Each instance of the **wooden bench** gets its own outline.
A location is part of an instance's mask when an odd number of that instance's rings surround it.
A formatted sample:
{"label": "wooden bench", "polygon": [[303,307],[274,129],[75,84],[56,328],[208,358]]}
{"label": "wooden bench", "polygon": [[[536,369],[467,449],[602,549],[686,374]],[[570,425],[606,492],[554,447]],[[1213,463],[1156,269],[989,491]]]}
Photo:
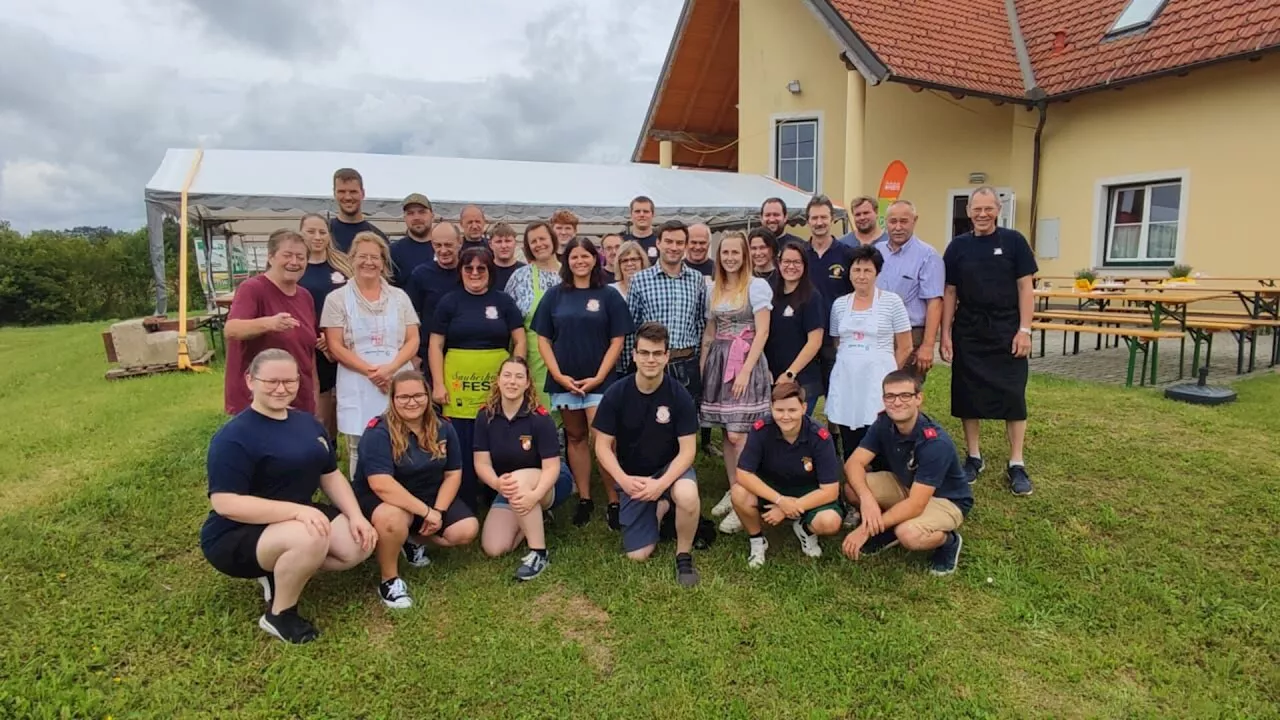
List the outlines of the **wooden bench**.
{"label": "wooden bench", "polygon": [[1060,331],[1066,333],[1080,333],[1084,332],[1120,338],[1126,342],[1129,350],[1126,383],[1131,388],[1137,352],[1142,351],[1142,360],[1140,382],[1145,386],[1146,372],[1150,342],[1163,339],[1179,339],[1183,337],[1182,333],[1162,330],[1158,331],[1148,328],[1119,328],[1039,321],[1032,321],[1032,331],[1041,331],[1041,358],[1045,353],[1045,333],[1049,331]]}
{"label": "wooden bench", "polygon": [[[1256,328],[1272,321],[1255,321],[1251,319],[1219,318],[1195,314],[1187,316],[1186,322],[1181,323],[1193,340],[1193,348],[1191,374],[1195,375],[1199,368],[1201,345],[1205,347],[1205,364],[1210,363],[1213,335],[1218,332],[1230,332],[1237,342],[1237,374],[1243,374],[1246,342],[1248,344],[1249,372],[1254,369],[1254,353],[1256,341]],[[1061,310],[1034,313],[1034,319],[1064,322],[1084,327],[1089,323],[1096,323],[1102,326],[1119,326],[1150,327],[1151,319],[1147,313],[1123,310],[1091,311]],[[1072,354],[1079,354],[1079,331],[1074,331]],[[1180,348],[1179,369],[1185,365],[1185,343]],[[1066,354],[1066,337],[1064,333],[1062,353]],[[1102,347],[1103,336],[1099,334],[1098,349]],[[1173,327],[1173,320],[1163,327]]]}

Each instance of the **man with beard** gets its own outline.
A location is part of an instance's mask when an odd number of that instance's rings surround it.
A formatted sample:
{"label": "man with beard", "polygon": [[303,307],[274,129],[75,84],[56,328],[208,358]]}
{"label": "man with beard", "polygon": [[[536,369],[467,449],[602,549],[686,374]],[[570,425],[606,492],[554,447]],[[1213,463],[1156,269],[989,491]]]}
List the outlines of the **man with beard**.
{"label": "man with beard", "polygon": [[1032,485],[1022,460],[1027,418],[1026,390],[1033,310],[1033,277],[1039,268],[1026,238],[1016,230],[997,226],[1001,205],[995,189],[983,186],[972,192],[967,208],[974,229],[953,239],[944,252],[945,284],[942,315],[942,359],[952,362],[951,413],[962,421],[968,455],[964,468],[966,479],[972,484],[984,468],[979,445],[980,419],[1004,420],[1010,449],[1007,477],[1011,493],[1022,496],[1032,494]]}
{"label": "man with beard", "polygon": [[860,196],[851,201],[850,208],[854,226],[854,231],[841,237],[838,242],[851,248],[861,245],[871,245],[888,239],[888,233],[879,227],[878,218],[878,201],[874,198],[867,196]]}
{"label": "man with beard", "polygon": [[366,220],[362,208],[365,193],[361,174],[352,168],[341,168],[335,172],[333,180],[334,199],[338,207],[338,215],[330,219],[330,233],[336,247],[344,253],[349,252],[353,239],[359,232],[368,231],[373,232],[387,240],[385,233]]}
{"label": "man with beard", "polygon": [[634,198],[629,205],[631,220],[631,227],[622,233],[623,243],[631,241],[637,242],[645,250],[651,266],[657,264],[660,252],[657,245],[659,238],[653,227],[654,212],[655,208],[653,201],[649,197],[641,195]]}
{"label": "man with beard", "polygon": [[709,257],[709,253],[711,242],[711,230],[705,223],[696,223],[688,227],[689,240],[686,251],[685,264],[698,271],[705,277],[709,279],[713,277],[715,265],[714,260]]}
{"label": "man with beard", "polygon": [[429,238],[434,219],[432,206],[428,198],[417,192],[406,197],[402,205],[404,219],[407,234],[390,245],[390,251],[393,267],[393,284],[404,289],[416,267],[434,260],[434,251]]}
{"label": "man with beard", "polygon": [[487,244],[489,239],[485,234],[487,222],[483,210],[476,205],[468,205],[461,211],[459,219],[462,230],[464,247]]}
{"label": "man with beard", "polygon": [[790,242],[804,243],[802,239],[786,231],[788,212],[787,206],[781,198],[772,197],[765,200],[761,207],[761,224],[774,234],[778,248],[783,248]]}

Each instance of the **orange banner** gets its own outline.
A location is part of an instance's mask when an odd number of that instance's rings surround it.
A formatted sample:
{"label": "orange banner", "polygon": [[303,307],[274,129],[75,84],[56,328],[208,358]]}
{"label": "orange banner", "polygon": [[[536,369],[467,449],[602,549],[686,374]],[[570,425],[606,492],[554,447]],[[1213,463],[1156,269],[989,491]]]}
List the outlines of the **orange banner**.
{"label": "orange banner", "polygon": [[883,229],[885,222],[885,216],[889,205],[899,199],[908,175],[908,170],[905,164],[899,160],[895,160],[888,165],[882,177],[877,197],[878,203],[878,223]]}

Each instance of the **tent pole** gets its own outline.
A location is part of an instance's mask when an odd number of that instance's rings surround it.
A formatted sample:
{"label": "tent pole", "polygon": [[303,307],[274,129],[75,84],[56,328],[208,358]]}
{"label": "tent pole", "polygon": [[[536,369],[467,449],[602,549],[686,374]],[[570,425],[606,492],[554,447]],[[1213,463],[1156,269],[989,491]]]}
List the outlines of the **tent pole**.
{"label": "tent pole", "polygon": [[188,191],[196,176],[202,159],[203,149],[197,148],[181,191],[180,202],[179,286],[178,347],[177,365],[179,370],[188,370],[203,371],[207,368],[193,366],[189,353],[187,334],[188,284]]}

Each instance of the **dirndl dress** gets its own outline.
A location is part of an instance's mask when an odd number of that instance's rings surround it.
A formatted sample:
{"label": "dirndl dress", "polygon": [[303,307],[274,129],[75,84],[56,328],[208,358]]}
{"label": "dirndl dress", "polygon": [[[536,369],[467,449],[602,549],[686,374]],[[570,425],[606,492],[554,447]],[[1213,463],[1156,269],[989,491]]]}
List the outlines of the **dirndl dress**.
{"label": "dirndl dress", "polygon": [[772,376],[762,352],[753,369],[742,397],[733,397],[733,384],[741,371],[755,336],[754,312],[772,309],[772,290],[766,281],[753,277],[748,287],[746,302],[736,308],[723,304],[708,307],[708,322],[714,326],[715,336],[708,350],[703,368],[703,390],[700,417],[702,425],[723,427],[727,432],[747,433],[755,421],[769,415]]}

